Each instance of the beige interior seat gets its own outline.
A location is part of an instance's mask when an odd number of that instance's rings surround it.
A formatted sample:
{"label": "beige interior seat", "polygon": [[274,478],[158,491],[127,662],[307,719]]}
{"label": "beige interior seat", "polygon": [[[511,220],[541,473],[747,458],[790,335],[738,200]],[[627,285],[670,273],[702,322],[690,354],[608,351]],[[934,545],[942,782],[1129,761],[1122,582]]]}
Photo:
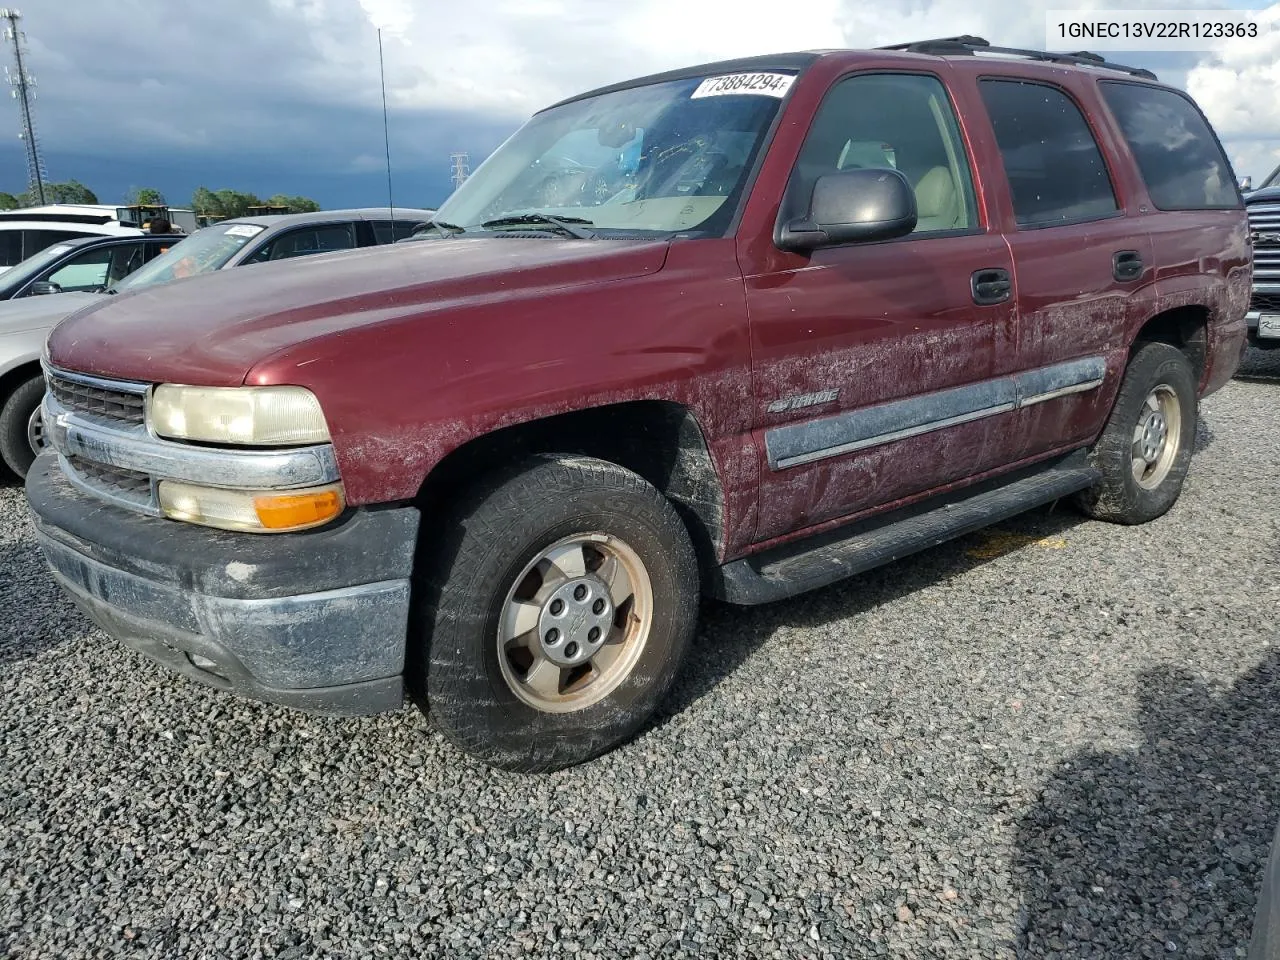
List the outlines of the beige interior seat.
{"label": "beige interior seat", "polygon": [[964,226],[960,198],[950,171],[945,166],[935,166],[923,175],[915,186],[918,214],[917,231],[937,231],[954,229]]}

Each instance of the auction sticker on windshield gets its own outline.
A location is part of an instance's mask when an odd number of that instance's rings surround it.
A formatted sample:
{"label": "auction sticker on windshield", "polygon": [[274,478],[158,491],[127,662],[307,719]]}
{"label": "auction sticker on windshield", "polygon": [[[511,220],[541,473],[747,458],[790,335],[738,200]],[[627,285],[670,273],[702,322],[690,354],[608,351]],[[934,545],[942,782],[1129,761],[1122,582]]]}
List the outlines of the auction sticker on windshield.
{"label": "auction sticker on windshield", "polygon": [[247,224],[239,224],[228,228],[225,232],[227,236],[235,236],[252,237],[262,232],[265,228],[259,225]]}
{"label": "auction sticker on windshield", "polygon": [[762,95],[783,98],[796,78],[792,75],[775,73],[742,73],[708,78],[702,81],[690,97],[694,99],[713,96],[736,95]]}

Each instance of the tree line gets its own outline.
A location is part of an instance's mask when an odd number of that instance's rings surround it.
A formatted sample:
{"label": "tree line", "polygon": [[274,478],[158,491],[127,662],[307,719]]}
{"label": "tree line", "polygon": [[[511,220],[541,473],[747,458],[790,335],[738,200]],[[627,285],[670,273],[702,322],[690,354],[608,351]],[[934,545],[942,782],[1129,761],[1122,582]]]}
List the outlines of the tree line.
{"label": "tree line", "polygon": [[[44,190],[46,203],[98,204],[99,200],[87,186],[75,180],[58,183],[45,183]],[[10,210],[39,205],[39,198],[31,191],[15,194],[0,191],[0,210]]]}
{"label": "tree line", "polygon": [[[191,196],[190,207],[198,216],[220,219],[244,216],[251,207],[269,206],[286,208],[289,213],[315,212],[321,209],[317,202],[307,197],[279,194],[263,199],[252,193],[228,189],[212,190],[200,185]],[[45,203],[100,204],[96,193],[75,179],[64,182],[45,184]],[[155,188],[142,187],[131,189],[126,196],[124,205],[169,205],[163,193]],[[39,205],[38,199],[29,191],[16,194],[0,191],[0,210],[12,210]]]}

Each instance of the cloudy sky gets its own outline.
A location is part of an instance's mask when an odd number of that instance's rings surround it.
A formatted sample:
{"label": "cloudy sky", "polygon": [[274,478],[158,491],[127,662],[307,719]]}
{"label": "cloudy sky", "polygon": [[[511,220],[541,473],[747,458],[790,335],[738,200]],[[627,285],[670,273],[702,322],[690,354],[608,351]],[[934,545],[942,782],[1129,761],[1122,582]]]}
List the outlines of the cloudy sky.
{"label": "cloudy sky", "polygon": [[[731,56],[825,47],[861,47],[969,32],[1009,46],[1044,46],[1044,10],[1106,5],[1098,0],[805,0],[479,0],[44,0],[28,0],[23,11],[30,70],[38,79],[37,123],[51,180],[80,179],[111,203],[135,186],[158,186],[172,203],[186,202],[195,186],[311,195],[328,207],[380,203],[386,198],[376,32],[383,29],[396,203],[435,206],[449,193],[449,153],[467,150],[476,164],[535,109],[584,89],[654,71]],[[1107,54],[1108,58],[1150,67],[1197,98],[1225,141],[1238,172],[1259,179],[1280,162],[1280,5],[1267,7],[1244,0],[1129,2],[1125,6],[1255,9],[1278,28],[1273,35],[1203,54]],[[21,191],[26,178],[15,103],[0,106],[0,190]]]}

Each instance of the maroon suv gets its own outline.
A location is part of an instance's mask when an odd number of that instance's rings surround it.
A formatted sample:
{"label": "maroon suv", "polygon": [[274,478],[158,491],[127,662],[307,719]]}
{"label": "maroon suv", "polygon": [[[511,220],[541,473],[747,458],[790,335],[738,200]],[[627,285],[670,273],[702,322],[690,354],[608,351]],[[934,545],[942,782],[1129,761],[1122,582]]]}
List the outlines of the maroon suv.
{"label": "maroon suv", "polygon": [[48,340],[44,416],[51,442],[26,483],[38,535],[60,584],[106,632],[194,679],[277,703],[346,713],[396,709],[409,691],[461,748],[505,768],[542,771],[587,759],[635,733],[671,685],[694,630],[700,593],[751,604],[807,591],[1052,500],[1071,496],[1091,518],[1137,524],[1163,515],[1177,499],[1191,458],[1198,400],[1230,379],[1242,355],[1252,260],[1242,199],[1217,139],[1192,100],[1146,73],[1091,57],[1000,50],[970,37],[879,50],[799,53],[704,65],[607,87],[537,113],[450,198],[421,238],[387,248],[256,266],[120,296],[63,321]]}

